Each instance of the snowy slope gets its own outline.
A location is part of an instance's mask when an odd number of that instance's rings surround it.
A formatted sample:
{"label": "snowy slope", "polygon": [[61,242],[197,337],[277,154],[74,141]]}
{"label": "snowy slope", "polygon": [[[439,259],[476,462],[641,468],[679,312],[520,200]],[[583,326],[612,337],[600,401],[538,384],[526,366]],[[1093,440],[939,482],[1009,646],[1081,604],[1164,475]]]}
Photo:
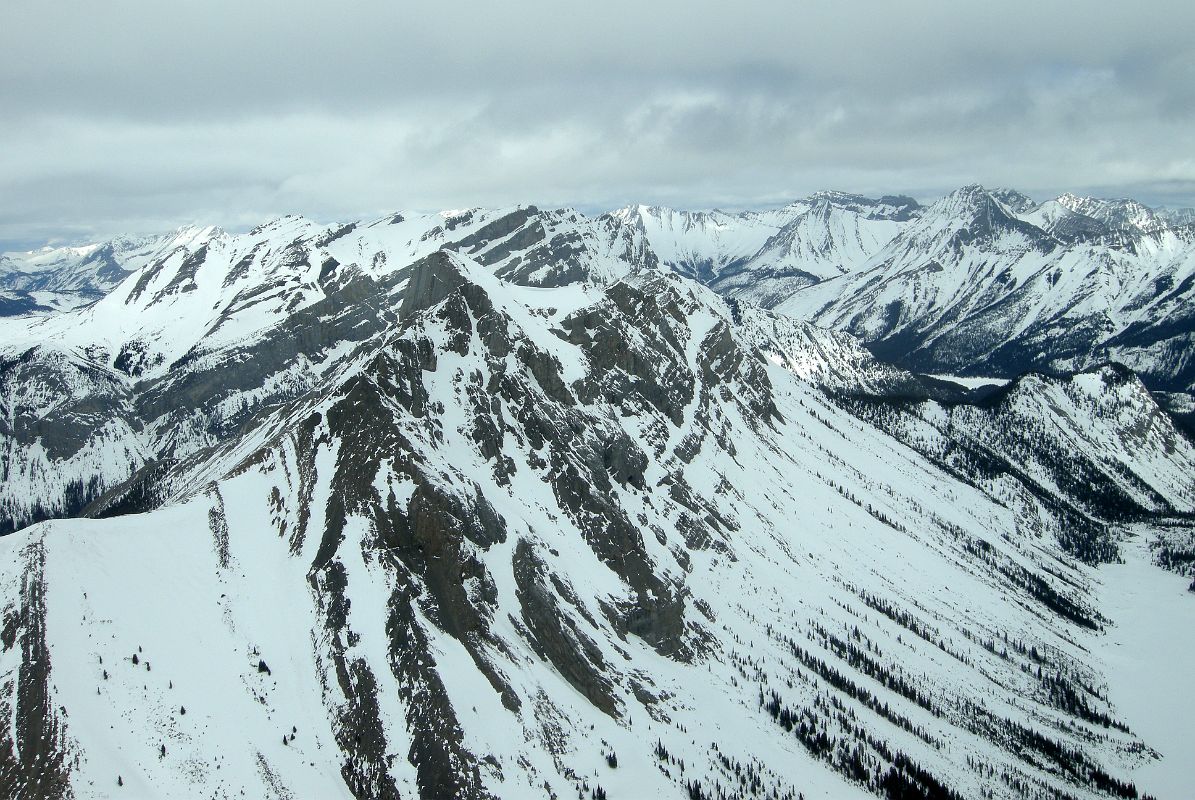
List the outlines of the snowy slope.
{"label": "snowy slope", "polygon": [[178,249],[194,250],[219,232],[214,228],[189,226],[160,236],[120,237],[99,243],[68,247],[46,247],[36,251],[0,253],[0,316],[67,310],[95,301],[119,284],[129,273]]}
{"label": "snowy slope", "polygon": [[850,195],[826,192],[815,195],[807,202],[808,207],[777,232],[740,268],[710,283],[721,293],[768,307],[774,306],[804,286],[851,272],[866,262],[870,256],[882,249],[920,210],[915,203],[899,198],[887,198],[877,201]]}
{"label": "snowy slope", "polygon": [[967,187],[936,203],[858,271],[809,287],[775,306],[777,310],[857,335],[880,356],[923,371],[1012,376],[1031,369],[1074,371],[1114,359],[1133,367],[1155,391],[1195,390],[1195,368],[1190,357],[1195,321],[1195,239],[1189,229],[1166,229],[1065,241],[1017,216],[981,187]]}
{"label": "snowy slope", "polygon": [[[243,421],[239,430],[110,493],[95,511],[119,517],[47,521],[0,539],[0,775],[33,796],[334,797],[1075,797],[1130,796],[1129,775],[1171,786],[1183,773],[1182,750],[1123,723],[1149,706],[1125,692],[1123,666],[1105,653],[1111,619],[1099,603],[1104,569],[1072,555],[1070,524],[1080,517],[1116,548],[1122,525],[1064,484],[1042,496],[1049,469],[991,467],[982,480],[936,456],[917,437],[889,434],[846,405],[913,379],[876,363],[848,339],[730,303],[691,281],[641,264],[617,281],[514,285],[474,258],[441,250],[419,260],[389,289],[393,317],[319,372],[310,389]],[[1192,446],[1169,428],[1138,383],[1116,371],[1076,377],[1069,385],[1021,380],[1003,402],[1021,423],[1033,419],[1050,443],[1072,442],[1089,461],[1148,480],[1152,495],[1122,475],[1115,486],[1189,514]],[[1154,611],[1175,625],[1190,625],[1191,599],[1170,594]],[[983,418],[958,418],[959,441],[988,442]],[[855,400],[829,396],[818,378],[838,379]],[[1083,413],[1099,416],[1098,427],[1071,432]]]}
{"label": "snowy slope", "polygon": [[704,281],[723,294],[769,307],[803,286],[853,270],[881,248],[909,221],[921,211],[917,203],[908,197],[871,198],[826,190],[778,209],[731,214],[719,211],[679,211],[662,207],[631,206],[611,214],[640,230],[662,264],[684,275]]}
{"label": "snowy slope", "polygon": [[682,211],[665,207],[637,205],[611,212],[610,217],[622,221],[640,231],[663,264],[683,275],[703,280],[712,279],[750,259],[788,222],[803,211],[804,205],[795,204],[784,208],[765,212]]}
{"label": "snowy slope", "polygon": [[[100,301],[71,313],[0,320],[0,386],[4,387],[0,440],[0,532],[49,516],[74,513],[148,462],[180,459],[235,434],[254,414],[311,390],[326,372],[399,317],[397,298],[411,263],[444,247],[459,249],[510,281],[535,287],[582,281],[605,283],[656,261],[634,229],[609,218],[590,219],[571,211],[545,211],[526,207],[491,211],[476,210],[412,216],[394,215],[373,222],[326,226],[298,217],[284,217],[237,236],[209,229],[189,246],[165,246]],[[72,397],[71,403],[44,401],[55,392]]]}

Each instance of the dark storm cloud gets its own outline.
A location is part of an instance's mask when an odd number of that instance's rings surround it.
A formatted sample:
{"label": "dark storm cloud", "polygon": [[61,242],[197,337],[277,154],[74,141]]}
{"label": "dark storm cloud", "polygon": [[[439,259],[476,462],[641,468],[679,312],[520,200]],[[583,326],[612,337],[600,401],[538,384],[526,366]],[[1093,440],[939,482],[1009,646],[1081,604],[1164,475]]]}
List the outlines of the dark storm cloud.
{"label": "dark storm cloud", "polygon": [[0,239],[71,238],[205,220],[235,227],[288,211],[330,219],[395,209],[534,202],[598,209],[633,201],[732,206],[773,203],[825,187],[931,196],[970,181],[1016,186],[1039,196],[1066,190],[1135,195],[1148,202],[1195,203],[1195,60],[1188,32],[1195,29],[1195,10],[1188,3],[729,2],[467,2],[420,4],[363,0],[312,8],[300,3],[117,2],[105,4],[8,2],[0,19]]}

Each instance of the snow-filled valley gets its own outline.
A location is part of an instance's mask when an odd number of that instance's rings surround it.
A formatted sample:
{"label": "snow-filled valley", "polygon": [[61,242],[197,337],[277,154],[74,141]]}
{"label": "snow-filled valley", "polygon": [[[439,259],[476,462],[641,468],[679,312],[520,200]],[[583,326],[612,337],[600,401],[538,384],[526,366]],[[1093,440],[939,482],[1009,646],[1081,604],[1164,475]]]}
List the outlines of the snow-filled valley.
{"label": "snow-filled valley", "polygon": [[[205,228],[138,245],[115,286],[87,305],[0,319],[0,471],[0,667],[0,785],[17,797],[904,798],[1184,798],[1193,754],[1182,726],[1195,708],[1184,682],[1195,654],[1195,444],[1152,392],[1187,396],[1186,355],[1162,359],[1192,332],[1179,320],[1163,333],[1141,327],[1166,309],[1189,309],[1189,234],[1141,211],[1064,198],[1039,205],[968,188],[930,207],[826,192],[774,212],[691,214],[640,206],[599,217],[526,207],[385,218],[331,227],[288,217],[239,235]],[[1089,312],[1112,319],[1108,335],[1029,361],[991,355],[1038,345]],[[950,360],[965,333],[984,345]]]}

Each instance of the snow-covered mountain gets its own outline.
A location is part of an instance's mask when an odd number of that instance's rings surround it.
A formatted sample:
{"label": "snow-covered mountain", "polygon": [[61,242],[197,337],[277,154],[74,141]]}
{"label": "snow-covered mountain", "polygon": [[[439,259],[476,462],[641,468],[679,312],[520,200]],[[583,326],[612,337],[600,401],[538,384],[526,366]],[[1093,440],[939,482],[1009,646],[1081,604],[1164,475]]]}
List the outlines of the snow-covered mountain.
{"label": "snow-covered mountain", "polygon": [[1039,203],[1013,189],[962,188],[924,209],[908,198],[888,197],[874,200],[827,191],[764,215],[726,215],[639,208],[618,213],[636,223],[663,264],[705,282],[720,293],[854,334],[883,357],[920,371],[1013,377],[1028,370],[1071,371],[1114,360],[1133,366],[1152,390],[1176,397],[1173,408],[1183,408],[1195,387],[1191,334],[1195,329],[1194,234],[1181,210],[1151,209],[1133,200],[1106,200],[1069,194]]}
{"label": "snow-covered mountain", "polygon": [[1153,212],[1164,220],[1172,227],[1186,226],[1195,223],[1195,208],[1185,207],[1176,208],[1164,207],[1153,208]]}
{"label": "snow-covered mountain", "polygon": [[639,206],[625,208],[611,215],[639,229],[662,264],[686,276],[703,281],[721,293],[766,306],[774,305],[800,288],[848,272],[889,241],[903,225],[918,215],[921,207],[909,197],[895,196],[873,199],[841,192],[825,191],[775,210],[739,213],[678,211],[666,208]]}
{"label": "snow-covered mountain", "polygon": [[767,307],[773,306],[801,288],[848,273],[889,242],[906,224],[920,213],[920,206],[907,198],[883,198],[877,201],[850,195],[826,192],[815,195],[746,262],[720,275],[709,284],[721,293]]}
{"label": "snow-covered mountain", "polygon": [[72,513],[149,462],[183,458],[236,432],[253,414],[311,390],[326,372],[395,320],[394,292],[407,281],[409,263],[444,246],[466,252],[500,276],[528,285],[610,280],[656,260],[633,229],[605,218],[592,220],[570,211],[542,212],[530,207],[493,211],[469,211],[408,217],[398,215],[359,225],[319,225],[298,217],[281,218],[241,235],[214,233],[198,249],[176,246],[141,268],[103,299],[75,313],[0,320],[0,384],[5,402],[0,441],[6,480],[0,488],[0,531],[51,516]]}
{"label": "snow-covered mountain", "polygon": [[[0,546],[0,784],[25,797],[689,797],[1085,798],[1182,796],[1192,757],[1185,668],[1195,651],[1190,569],[1195,560],[1195,448],[1130,369],[1106,364],[1065,376],[1027,375],[996,391],[953,389],[878,359],[854,337],[731,297],[676,273],[642,217],[520,208],[403,216],[331,227],[292,217],[161,254],[85,309],[0,322],[1,508],[10,533]],[[1029,263],[1069,246],[1011,213],[1006,201],[977,190],[924,209],[859,203],[857,220],[899,227],[881,251],[928,248],[959,263],[981,248]],[[795,214],[799,230],[845,210],[842,198]]]}
{"label": "snow-covered mountain", "polygon": [[1195,233],[1187,227],[1155,229],[1152,225],[1098,231],[1094,216],[1082,224],[1062,213],[1062,199],[1018,216],[982,187],[966,187],[938,201],[856,271],[799,291],[775,305],[775,309],[857,335],[882,357],[923,371],[1012,376],[1030,369],[1068,372],[1112,360],[1132,366],[1153,390],[1173,392],[1195,391],[1192,336],[1195,331]]}
{"label": "snow-covered mountain", "polygon": [[73,309],[99,299],[121,282],[127,275],[175,250],[194,250],[219,232],[216,228],[190,226],[159,236],[124,236],[85,246],[47,247],[33,251],[0,253],[0,317]]}
{"label": "snow-covered mountain", "polygon": [[1136,230],[1144,232],[1153,232],[1168,226],[1166,220],[1152,209],[1136,201],[1124,198],[1111,200],[1077,196],[1070,193],[1064,193],[1054,201],[1075,213],[1097,220],[1113,230]]}
{"label": "snow-covered mountain", "polygon": [[631,226],[642,234],[663,264],[685,276],[707,281],[750,260],[771,237],[800,212],[800,204],[765,212],[682,211],[658,206],[629,206],[610,213],[612,218]]}

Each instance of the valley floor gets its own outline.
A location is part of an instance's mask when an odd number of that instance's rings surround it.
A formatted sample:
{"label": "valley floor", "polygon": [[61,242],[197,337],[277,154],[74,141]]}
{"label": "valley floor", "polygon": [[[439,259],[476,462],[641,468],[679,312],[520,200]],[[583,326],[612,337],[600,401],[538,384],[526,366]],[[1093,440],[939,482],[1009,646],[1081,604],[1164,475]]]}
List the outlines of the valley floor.
{"label": "valley floor", "polygon": [[1195,595],[1187,591],[1190,580],[1159,569],[1151,563],[1147,537],[1143,531],[1122,545],[1124,563],[1102,565],[1098,607],[1114,621],[1100,641],[1102,649],[1097,655],[1106,663],[1109,697],[1120,716],[1137,735],[1157,749],[1162,758],[1143,760],[1130,777],[1138,786],[1162,800],[1179,800],[1195,796],[1195,737],[1192,733],[1192,677],[1195,666]]}

